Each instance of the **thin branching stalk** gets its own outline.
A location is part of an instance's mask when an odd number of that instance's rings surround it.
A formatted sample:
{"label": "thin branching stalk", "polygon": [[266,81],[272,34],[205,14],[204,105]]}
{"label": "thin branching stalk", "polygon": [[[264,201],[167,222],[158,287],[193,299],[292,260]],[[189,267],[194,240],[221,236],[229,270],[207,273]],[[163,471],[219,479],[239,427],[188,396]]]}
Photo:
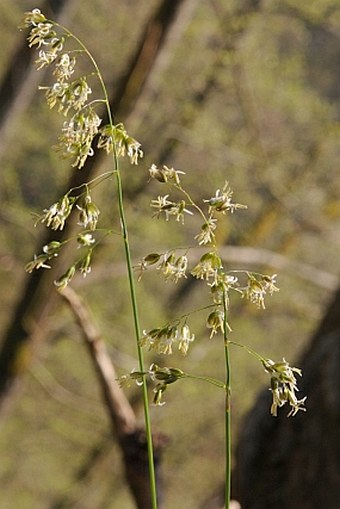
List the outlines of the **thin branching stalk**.
{"label": "thin branching stalk", "polygon": [[[145,371],[143,351],[139,342],[141,335],[141,331],[138,311],[137,300],[131,256],[127,225],[125,217],[123,201],[123,191],[121,177],[118,165],[118,161],[115,152],[112,153],[115,160],[117,189],[118,193],[118,204],[126,259],[130,293],[135,332],[137,350],[139,366],[141,372]],[[152,505],[152,509],[157,509],[157,491],[155,474],[152,435],[147,386],[146,375],[142,375],[142,386],[143,402],[147,443],[149,465],[150,485],[150,489]]]}
{"label": "thin branching stalk", "polygon": [[254,357],[261,362],[265,361],[266,359],[261,355],[257,352],[252,349],[246,345],[241,343],[235,342],[237,341],[228,340],[228,344],[231,345],[233,345],[243,349],[249,354]]}
{"label": "thin branching stalk", "polygon": [[[142,373],[145,371],[143,351],[139,343],[141,332],[133,270],[128,232],[127,222],[125,217],[122,182],[116,148],[114,143],[113,146],[112,157],[114,170],[116,177],[116,183],[118,198],[118,208],[120,220],[122,237],[123,237],[125,257],[127,268],[130,297],[131,301],[137,352],[139,368]],[[152,509],[157,509],[157,491],[155,471],[151,424],[146,376],[142,376],[142,389],[145,426],[147,441],[151,501],[152,505]],[[111,110],[107,91],[104,80],[95,59],[83,43],[72,33],[64,27],[54,23],[77,42],[92,62],[99,80],[105,99],[105,103],[110,127],[114,128],[113,118]]]}
{"label": "thin branching stalk", "polygon": [[196,380],[200,380],[206,382],[219,388],[224,389],[226,388],[226,386],[222,381],[215,379],[211,377],[195,375],[190,374],[186,373],[185,377],[191,379]]}
{"label": "thin branching stalk", "polygon": [[225,367],[225,508],[229,509],[231,497],[231,369],[228,337],[227,308],[227,297],[224,291],[223,297],[224,317],[224,345]]}
{"label": "thin branching stalk", "polygon": [[180,185],[176,185],[175,188],[182,192],[187,199],[189,204],[194,208],[195,208],[202,218],[205,224],[208,224],[208,220],[202,209],[196,203],[191,197],[191,195]]}

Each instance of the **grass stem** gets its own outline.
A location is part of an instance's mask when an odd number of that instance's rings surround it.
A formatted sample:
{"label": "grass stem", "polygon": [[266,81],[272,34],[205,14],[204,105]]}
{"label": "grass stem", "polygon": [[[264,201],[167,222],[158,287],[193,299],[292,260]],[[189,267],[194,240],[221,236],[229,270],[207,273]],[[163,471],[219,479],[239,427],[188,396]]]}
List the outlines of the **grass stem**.
{"label": "grass stem", "polygon": [[224,347],[225,369],[225,509],[229,509],[231,497],[231,453],[231,370],[230,359],[229,344],[227,336],[228,331],[227,314],[227,297],[224,293],[223,303],[224,309]]}

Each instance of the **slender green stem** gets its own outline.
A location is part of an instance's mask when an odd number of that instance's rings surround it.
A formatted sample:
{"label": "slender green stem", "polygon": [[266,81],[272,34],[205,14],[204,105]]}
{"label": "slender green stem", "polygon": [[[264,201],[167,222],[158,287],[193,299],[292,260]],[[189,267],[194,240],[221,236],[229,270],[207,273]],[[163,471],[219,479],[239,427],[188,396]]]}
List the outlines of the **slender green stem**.
{"label": "slender green stem", "polygon": [[193,310],[184,314],[178,316],[176,320],[171,321],[167,322],[167,326],[168,325],[172,323],[178,323],[182,320],[192,315],[203,311],[208,309],[215,308],[215,304],[208,304],[210,305],[203,306],[199,308]]}
{"label": "slender green stem", "polygon": [[84,187],[86,188],[91,187],[91,190],[92,189],[103,182],[104,181],[110,178],[111,178],[114,173],[114,171],[110,171],[103,173],[95,177],[89,181],[81,184],[72,188],[70,188],[66,195],[67,196],[74,192],[75,191]]}
{"label": "slender green stem", "polygon": [[[144,373],[145,372],[143,352],[139,342],[141,335],[138,311],[135,285],[133,271],[127,228],[123,204],[123,192],[121,178],[117,164],[118,164],[115,153],[114,155],[117,170],[116,175],[118,197],[119,211],[127,265],[129,283],[134,323],[137,346],[137,351],[140,371]],[[144,412],[148,454],[149,464],[150,486],[152,509],[157,509],[157,490],[155,474],[151,424],[149,409],[146,375],[142,375],[143,382],[142,387]]]}
{"label": "slender green stem", "polygon": [[[177,189],[183,193],[187,199],[189,204],[196,209],[201,216],[203,220],[206,225],[209,225],[209,221],[202,209],[197,205],[191,197],[189,193],[184,189],[183,189],[181,185],[175,185],[176,189]],[[216,247],[215,244],[215,240],[212,243],[212,247]],[[214,234],[213,236],[214,240],[215,238]]]}
{"label": "slender green stem", "polygon": [[224,316],[224,345],[225,367],[225,509],[229,509],[231,496],[231,371],[229,347],[229,342],[227,336],[228,331],[227,314],[227,297],[225,292],[223,296]]}
{"label": "slender green stem", "polygon": [[245,350],[251,355],[261,362],[265,362],[266,360],[265,358],[249,347],[243,344],[233,341],[228,340],[228,344],[236,346]]}
{"label": "slender green stem", "polygon": [[[119,213],[127,267],[130,293],[132,308],[139,368],[141,372],[145,371],[143,351],[139,343],[141,332],[138,309],[137,303],[137,299],[129,241],[127,224],[125,216],[123,197],[123,189],[117,154],[114,147],[113,154],[113,159],[116,172],[116,180],[117,188]],[[143,404],[145,423],[145,428],[147,440],[148,459],[149,463],[149,470],[150,490],[152,509],[157,509],[157,491],[155,471],[151,424],[146,376],[143,375],[142,393],[143,395]],[[113,121],[106,90],[104,86],[107,103],[107,107],[110,125],[113,127]]]}
{"label": "slender green stem", "polygon": [[197,205],[191,197],[190,195],[181,185],[175,184],[174,187],[183,193],[187,199],[188,203],[190,203],[190,205],[196,209],[201,216],[205,223],[208,223],[208,220],[205,215],[201,208]]}
{"label": "slender green stem", "polygon": [[[134,277],[128,233],[127,223],[125,217],[123,198],[123,189],[117,154],[114,143],[112,155],[117,187],[118,201],[118,206],[127,268],[129,286],[133,317],[139,366],[140,371],[144,373],[144,361],[142,348],[140,346],[139,341],[141,334]],[[152,509],[157,509],[157,492],[155,472],[151,425],[146,376],[143,374],[143,380],[142,389],[146,434],[149,466],[150,488],[150,492]],[[113,119],[106,87],[97,63],[92,55],[80,40],[64,27],[54,22],[54,24],[58,26],[77,42],[87,55],[91,61],[98,77],[104,95],[109,124],[113,127]]]}
{"label": "slender green stem", "polygon": [[204,381],[217,387],[222,389],[226,389],[226,385],[222,382],[219,380],[209,377],[196,375],[192,375],[187,373],[184,374],[186,375],[182,378],[187,378],[191,379]]}

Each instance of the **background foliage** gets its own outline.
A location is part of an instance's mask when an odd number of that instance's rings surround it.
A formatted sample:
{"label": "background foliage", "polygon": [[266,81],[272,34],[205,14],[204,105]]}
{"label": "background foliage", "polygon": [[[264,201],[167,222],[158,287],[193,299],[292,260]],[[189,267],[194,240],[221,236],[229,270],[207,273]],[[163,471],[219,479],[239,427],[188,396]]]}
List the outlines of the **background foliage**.
{"label": "background foliage", "polygon": [[[317,0],[297,4],[289,0],[253,2],[252,8],[239,9],[239,2],[214,0],[197,2],[179,38],[169,42],[168,55],[157,80],[150,85],[149,95],[126,120],[127,130],[142,143],[146,158],[138,168],[126,167],[124,175],[134,259],[173,246],[190,244],[200,225],[187,219],[184,229],[150,217],[149,200],[159,191],[153,183],[146,187],[148,164],[161,162],[186,171],[186,179],[197,201],[211,194],[227,180],[232,184],[236,201],[248,204],[248,209],[226,219],[221,244],[234,246],[225,255],[232,268],[254,268],[279,273],[280,293],[269,300],[265,313],[234,298],[231,319],[234,340],[242,342],[272,358],[284,356],[296,364],[336,285],[339,272],[340,215],[338,166],[339,154],[339,41],[340,7],[338,0]],[[0,504],[3,509],[18,507],[41,509],[64,507],[132,509],[133,503],[123,481],[119,453],[109,434],[109,426],[90,361],[70,312],[61,303],[48,320],[48,336],[37,348],[34,362],[24,377],[23,389],[13,399],[10,411],[0,422]],[[61,119],[47,108],[39,92],[15,122],[2,155],[0,182],[1,329],[5,329],[26,277],[22,268],[36,250],[43,228],[34,228],[31,213],[49,206],[59,196],[71,169],[49,149],[56,142]],[[151,409],[156,428],[171,437],[165,459],[167,507],[197,508],[222,481],[223,433],[223,396],[212,387],[185,381],[168,393],[165,407]],[[116,2],[73,1],[67,25],[90,47],[110,86],[114,86],[135,47],[146,20],[158,2],[149,0]],[[85,280],[76,280],[75,287],[88,301],[119,372],[123,373],[135,367],[130,319],[120,241],[112,237],[98,255],[92,274]],[[200,285],[161,286],[157,274],[147,274],[138,288],[143,328],[149,328],[205,302]],[[233,351],[233,425],[235,438],[256,393],[267,382],[259,366],[242,351]],[[0,0],[0,43],[5,50],[0,55],[0,81],[11,64],[11,57],[25,35],[16,29],[24,13],[42,2]],[[195,345],[187,358],[174,358],[171,363],[195,373],[219,376],[223,369],[217,338],[212,340],[197,316]],[[98,190],[97,202],[107,203],[108,217],[102,217],[103,224],[117,226],[113,189]],[[138,413],[139,401],[133,388],[129,393]],[[271,252],[284,256],[285,263],[279,267]],[[307,276],[297,264],[305,264],[312,269]]]}

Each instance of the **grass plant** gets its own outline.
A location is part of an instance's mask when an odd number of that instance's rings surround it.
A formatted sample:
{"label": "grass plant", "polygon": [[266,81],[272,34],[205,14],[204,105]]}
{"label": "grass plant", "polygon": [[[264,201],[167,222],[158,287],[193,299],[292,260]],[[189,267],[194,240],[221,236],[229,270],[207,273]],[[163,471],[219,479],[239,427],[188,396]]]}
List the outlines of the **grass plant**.
{"label": "grass plant", "polygon": [[[230,506],[231,452],[231,367],[230,348],[234,346],[243,348],[258,360],[270,378],[270,389],[273,398],[271,413],[275,416],[279,407],[289,403],[291,416],[304,409],[305,398],[298,400],[296,374],[301,375],[300,369],[290,366],[286,360],[275,362],[262,356],[247,346],[230,340],[231,327],[229,323],[231,293],[236,293],[264,310],[266,296],[277,292],[276,276],[247,271],[226,270],[219,250],[216,232],[225,215],[246,209],[245,205],[233,201],[233,193],[227,181],[201,204],[195,202],[185,184],[185,172],[171,167],[152,164],[148,171],[148,178],[166,188],[166,192],[157,196],[150,204],[155,217],[177,222],[181,229],[194,213],[200,217],[201,228],[194,238],[192,246],[170,248],[165,252],[150,251],[134,267],[130,245],[128,223],[125,213],[120,160],[126,156],[133,166],[139,164],[143,154],[140,143],[129,134],[121,122],[116,122],[111,110],[107,90],[97,62],[82,41],[66,28],[47,18],[37,8],[25,14],[23,27],[29,28],[28,45],[37,48],[38,56],[35,62],[37,69],[51,68],[54,83],[40,87],[50,108],[55,108],[65,119],[56,149],[63,158],[70,159],[75,171],[81,170],[96,150],[104,150],[111,159],[111,169],[67,192],[38,216],[36,224],[41,223],[53,230],[63,230],[72,212],[78,215],[78,233],[65,240],[51,242],[25,266],[28,272],[40,269],[48,269],[67,243],[75,246],[73,262],[55,282],[56,287],[61,293],[79,271],[86,278],[91,271],[93,253],[103,239],[112,234],[112,229],[104,230],[98,226],[102,211],[93,201],[92,190],[101,184],[110,185],[117,198],[117,213],[120,225],[120,234],[124,247],[129,292],[132,310],[131,319],[135,336],[137,368],[119,378],[121,385],[137,383],[142,389],[149,468],[152,509],[158,508],[148,390],[150,382],[153,387],[153,404],[164,405],[164,394],[168,387],[182,379],[203,380],[225,392],[225,508]],[[217,335],[221,338],[219,346],[224,356],[226,378],[222,381],[212,377],[185,372],[181,368],[153,363],[147,368],[144,358],[145,349],[160,356],[170,356],[176,348],[182,355],[187,355],[196,337],[190,326],[190,316],[196,309],[167,323],[159,324],[148,330],[141,330],[135,281],[145,277],[148,270],[156,270],[164,280],[175,284],[184,279],[193,278],[208,286],[210,298],[208,304],[199,310],[206,313],[206,325],[210,332],[210,339]],[[77,61],[84,56],[89,60],[88,75],[77,75]],[[192,247],[197,251],[197,244],[204,252],[190,268],[188,253]],[[98,80],[102,95],[92,100],[91,81]],[[104,105],[107,121],[105,125],[98,112]]]}

